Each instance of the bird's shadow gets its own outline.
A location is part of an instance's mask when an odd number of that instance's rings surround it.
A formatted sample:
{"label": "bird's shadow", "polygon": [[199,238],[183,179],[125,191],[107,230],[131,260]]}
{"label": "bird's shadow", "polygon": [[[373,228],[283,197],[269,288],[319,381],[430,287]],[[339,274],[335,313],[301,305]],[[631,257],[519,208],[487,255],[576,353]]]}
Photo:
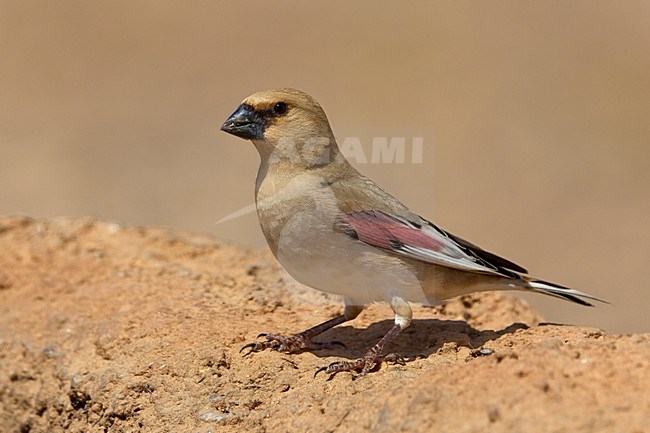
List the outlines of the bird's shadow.
{"label": "bird's shadow", "polygon": [[[385,353],[397,353],[406,360],[427,357],[441,349],[446,343],[454,343],[459,347],[467,347],[471,349],[480,349],[486,342],[497,339],[504,335],[515,332],[520,329],[527,329],[528,325],[521,323],[514,323],[500,330],[478,330],[464,321],[431,319],[412,320],[411,326],[398,335],[385,349]],[[393,320],[385,320],[375,323],[364,329],[356,328],[349,326],[340,326],[327,331],[317,338],[318,341],[338,341],[346,345],[343,347],[335,346],[334,348],[311,351],[314,355],[322,358],[329,357],[338,357],[348,359],[356,359],[361,357],[389,331],[394,324]]]}

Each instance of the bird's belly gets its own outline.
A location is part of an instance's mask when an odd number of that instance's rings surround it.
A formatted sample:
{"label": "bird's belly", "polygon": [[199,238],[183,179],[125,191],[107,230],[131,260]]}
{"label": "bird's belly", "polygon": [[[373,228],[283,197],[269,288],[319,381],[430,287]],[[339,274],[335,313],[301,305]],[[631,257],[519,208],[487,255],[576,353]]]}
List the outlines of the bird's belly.
{"label": "bird's belly", "polygon": [[332,231],[332,225],[311,225],[309,230],[302,230],[299,223],[294,228],[289,223],[284,229],[277,246],[276,257],[285,269],[299,282],[325,292],[346,296],[361,304],[378,301],[389,301],[396,296],[412,302],[432,303],[424,294],[416,272],[402,259],[341,233]]}
{"label": "bird's belly", "polygon": [[337,205],[337,199],[331,189],[322,187],[322,178],[304,173],[282,183],[274,176],[258,177],[257,208],[260,224],[271,249],[280,263],[293,278],[306,285],[325,292],[345,296],[361,304],[378,301],[389,301],[396,296],[408,301],[430,304],[434,302],[432,297],[425,295],[415,267],[406,260],[364,243],[334,229],[340,211]]}

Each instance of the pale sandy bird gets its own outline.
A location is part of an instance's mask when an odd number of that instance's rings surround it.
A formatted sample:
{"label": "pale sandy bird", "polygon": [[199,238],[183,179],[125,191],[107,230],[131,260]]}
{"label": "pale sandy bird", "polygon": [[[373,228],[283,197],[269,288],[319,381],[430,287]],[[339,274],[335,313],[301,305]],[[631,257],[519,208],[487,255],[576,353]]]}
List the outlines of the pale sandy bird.
{"label": "pale sandy bird", "polygon": [[343,314],[289,338],[273,334],[261,334],[266,340],[244,346],[254,352],[268,348],[288,353],[331,347],[333,343],[314,343],[313,337],[335,326],[357,317],[365,305],[379,301],[386,301],[394,311],[395,323],[388,333],[359,360],[333,363],[319,370],[332,374],[342,371],[354,371],[365,374],[386,359],[384,348],[393,338],[410,325],[412,316],[411,302],[432,305],[449,298],[478,291],[507,290],[533,291],[569,300],[582,305],[592,305],[580,298],[599,300],[583,292],[525,276],[526,269],[445,231],[415,213],[356,170],[341,154],[324,111],[312,97],[298,90],[280,89],[259,92],[249,96],[223,124],[221,130],[253,142],[262,159],[256,179],[255,196],[260,225],[270,248],[281,265],[299,282],[322,291],[343,296],[345,307]]}

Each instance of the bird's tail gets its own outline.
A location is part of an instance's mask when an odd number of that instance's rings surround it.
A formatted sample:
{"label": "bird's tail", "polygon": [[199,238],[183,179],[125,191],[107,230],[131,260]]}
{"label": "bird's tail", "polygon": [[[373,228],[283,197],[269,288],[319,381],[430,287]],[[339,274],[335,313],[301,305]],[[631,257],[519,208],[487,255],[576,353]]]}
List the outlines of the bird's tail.
{"label": "bird's tail", "polygon": [[608,302],[583,292],[546,281],[524,277],[520,281],[524,284],[518,284],[519,286],[532,291],[560,298],[585,306],[592,306],[594,305],[580,298],[584,298],[597,301],[599,302],[608,303]]}

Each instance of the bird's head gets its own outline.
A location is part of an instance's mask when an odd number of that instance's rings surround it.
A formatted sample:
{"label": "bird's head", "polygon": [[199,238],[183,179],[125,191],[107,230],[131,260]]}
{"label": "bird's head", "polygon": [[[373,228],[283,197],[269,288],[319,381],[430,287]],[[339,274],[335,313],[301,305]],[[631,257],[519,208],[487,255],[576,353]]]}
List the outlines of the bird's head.
{"label": "bird's head", "polygon": [[310,96],[303,92],[293,89],[272,89],[255,93],[245,99],[232,115],[221,126],[222,131],[253,142],[263,158],[274,158],[312,165],[329,162],[340,155],[325,112],[319,104]]}

